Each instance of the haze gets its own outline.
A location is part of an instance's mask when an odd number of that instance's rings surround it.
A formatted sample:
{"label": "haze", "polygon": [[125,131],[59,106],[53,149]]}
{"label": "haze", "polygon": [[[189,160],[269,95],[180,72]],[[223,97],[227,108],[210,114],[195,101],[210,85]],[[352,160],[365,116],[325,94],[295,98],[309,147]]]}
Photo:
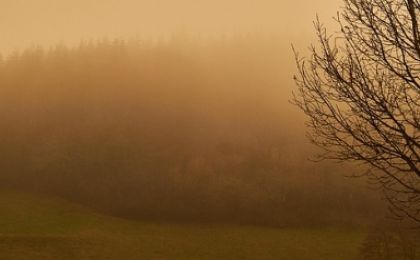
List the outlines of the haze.
{"label": "haze", "polygon": [[289,43],[298,41],[303,35],[307,35],[312,28],[312,23],[317,13],[328,22],[335,14],[340,3],[338,0],[301,1],[283,0],[183,0],[71,0],[0,0],[0,29],[2,37],[0,49],[3,53],[37,44],[48,45],[59,43],[78,44],[81,39],[97,39],[105,37],[113,38],[118,37],[160,37],[181,31],[197,34],[205,37],[224,34],[258,32],[263,32],[284,35]]}
{"label": "haze", "polygon": [[382,229],[388,222],[386,210],[378,192],[370,188],[365,179],[343,177],[364,171],[363,166],[346,163],[338,165],[328,161],[316,163],[310,160],[320,151],[306,139],[305,115],[290,102],[296,87],[293,77],[296,67],[291,43],[303,54],[316,39],[312,22],[317,14],[332,31],[336,28],[332,18],[342,4],[341,0],[300,1],[294,0],[143,0],[0,0],[0,241],[0,259],[262,259],[359,259],[371,242],[382,243]]}

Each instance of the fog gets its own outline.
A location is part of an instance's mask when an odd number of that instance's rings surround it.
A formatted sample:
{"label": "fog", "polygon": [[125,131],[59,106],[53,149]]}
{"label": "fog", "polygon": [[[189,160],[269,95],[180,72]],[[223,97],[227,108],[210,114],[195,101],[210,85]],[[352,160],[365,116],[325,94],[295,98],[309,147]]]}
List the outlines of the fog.
{"label": "fog", "polygon": [[312,29],[312,22],[317,14],[328,23],[332,21],[331,17],[335,15],[340,4],[338,0],[301,1],[283,0],[215,0],[211,1],[185,0],[85,0],[0,0],[0,29],[2,36],[0,51],[6,52],[27,47],[31,45],[49,45],[58,43],[77,44],[83,39],[96,39],[106,37],[113,38],[118,37],[135,37],[158,38],[183,31],[204,37],[219,36],[223,34],[258,32],[281,35],[288,44],[293,42],[297,44],[302,38],[307,37]]}
{"label": "fog", "polygon": [[325,163],[316,164],[307,160],[315,154],[315,149],[306,141],[303,115],[287,101],[291,98],[293,65],[284,63],[286,53],[281,39],[266,38],[258,34],[243,36],[233,36],[218,40],[201,40],[185,34],[178,34],[169,40],[157,43],[139,40],[86,42],[77,47],[31,48],[6,58],[0,69],[1,101],[1,162],[4,171],[0,178],[2,188],[22,190],[62,197],[80,203],[108,214],[137,219],[247,223],[279,226],[336,223],[347,224],[364,223],[382,209],[375,194],[358,180],[343,178],[344,174],[350,175],[361,168]]}
{"label": "fog", "polygon": [[291,43],[303,49],[310,44],[313,20],[317,12],[328,24],[338,7],[338,1],[327,0],[321,1],[154,1],[109,0],[103,1],[1,0],[0,30],[3,34],[0,49],[4,55],[0,68],[1,163],[4,171],[0,179],[2,188],[23,190],[63,197],[109,214],[136,219],[248,223],[279,226],[335,223],[348,224],[363,223],[383,209],[376,192],[369,190],[362,180],[344,178],[362,169],[353,165],[336,165],[330,162],[314,163],[307,160],[317,153],[305,138],[304,116],[289,102],[294,88],[293,76],[295,69]]}
{"label": "fog", "polygon": [[370,256],[402,248],[405,259],[416,255],[418,234],[401,232],[403,226],[391,220],[381,190],[365,177],[356,178],[367,171],[366,165],[348,162],[316,161],[321,149],[308,142],[307,117],[291,101],[297,88],[293,78],[297,71],[293,47],[300,54],[308,54],[309,46],[317,42],[313,21],[319,17],[332,34],[339,28],[334,20],[343,0],[57,0],[0,0],[0,259],[181,259],[358,259],[357,255],[378,259]]}

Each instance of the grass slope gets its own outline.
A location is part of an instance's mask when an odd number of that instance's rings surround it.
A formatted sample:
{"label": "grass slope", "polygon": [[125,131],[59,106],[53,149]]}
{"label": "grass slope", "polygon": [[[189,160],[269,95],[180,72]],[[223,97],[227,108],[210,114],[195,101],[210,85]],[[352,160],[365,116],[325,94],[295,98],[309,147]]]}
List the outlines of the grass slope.
{"label": "grass slope", "polygon": [[0,259],[142,259],[288,259],[356,259],[359,247],[364,236],[362,232],[344,229],[322,228],[290,228],[280,229],[244,226],[200,225],[136,222],[99,215],[87,209],[59,199],[53,199],[27,194],[4,192],[0,194]]}

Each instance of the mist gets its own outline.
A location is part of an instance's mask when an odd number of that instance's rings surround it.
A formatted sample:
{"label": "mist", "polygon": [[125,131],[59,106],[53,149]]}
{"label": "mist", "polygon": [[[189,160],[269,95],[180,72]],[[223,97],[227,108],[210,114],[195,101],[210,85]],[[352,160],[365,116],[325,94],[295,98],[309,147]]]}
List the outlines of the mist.
{"label": "mist", "polygon": [[[367,233],[379,223],[388,223],[386,208],[378,191],[363,178],[353,177],[366,170],[365,166],[352,163],[315,162],[319,149],[307,140],[306,116],[290,101],[296,88],[293,78],[296,68],[292,44],[299,52],[306,53],[310,44],[315,40],[312,21],[318,16],[334,31],[333,17],[342,3],[337,0],[309,1],[229,1],[157,0],[152,1],[116,0],[55,1],[51,0],[0,0],[0,30],[2,34],[0,45],[0,182],[0,200],[11,213],[0,213],[0,222],[15,211],[18,216],[27,216],[19,226],[35,224],[34,228],[10,234],[18,251],[10,251],[13,257],[19,251],[31,255],[28,245],[18,240],[19,236],[74,238],[90,241],[69,250],[81,260],[89,250],[102,257],[109,254],[98,240],[115,247],[114,258],[137,259],[147,253],[126,251],[127,246],[139,247],[140,235],[150,232],[151,244],[166,236],[175,241],[171,248],[185,249],[186,242],[177,242],[185,231],[202,238],[202,228],[215,227],[223,238],[227,234],[238,235],[227,227],[248,231],[261,228],[261,234],[249,237],[250,241],[270,239],[266,232],[279,232],[289,240],[290,230],[298,230],[298,239],[314,232],[329,241],[339,240],[355,257]],[[42,221],[42,214],[52,214],[51,209],[57,210],[58,233],[50,231],[52,220]],[[213,243],[206,240],[193,249],[205,255],[202,246]],[[49,249],[44,253],[53,258],[63,254]],[[340,245],[329,245],[324,249],[342,252]],[[164,231],[174,227],[177,239]],[[206,256],[225,251],[214,247]],[[178,259],[168,255],[149,259]],[[75,231],[62,231],[74,225],[80,228]],[[26,204],[39,201],[36,210]],[[32,233],[41,225],[42,233]],[[43,213],[32,220],[38,209]],[[179,253],[180,259],[193,259]],[[89,215],[89,221],[77,219]],[[11,221],[11,230],[19,225]],[[238,239],[238,247],[246,247]],[[264,251],[266,244],[256,247]],[[213,259],[228,258],[224,255]]]}
{"label": "mist", "polygon": [[231,0],[201,1],[183,0],[177,1],[161,0],[145,1],[125,0],[121,1],[113,0],[60,1],[46,0],[1,0],[0,7],[2,11],[0,19],[0,29],[2,33],[2,40],[0,44],[0,50],[4,53],[34,45],[39,45],[47,46],[59,43],[78,45],[81,40],[92,40],[104,38],[125,38],[140,37],[149,39],[166,37],[175,33],[186,32],[203,37],[212,37],[224,35],[246,33],[262,33],[273,34],[283,37],[288,44],[300,42],[304,36],[311,36],[312,22],[317,14],[329,24],[341,3],[337,0],[307,1],[292,1],[288,0],[280,1],[265,0],[261,1],[243,1]]}

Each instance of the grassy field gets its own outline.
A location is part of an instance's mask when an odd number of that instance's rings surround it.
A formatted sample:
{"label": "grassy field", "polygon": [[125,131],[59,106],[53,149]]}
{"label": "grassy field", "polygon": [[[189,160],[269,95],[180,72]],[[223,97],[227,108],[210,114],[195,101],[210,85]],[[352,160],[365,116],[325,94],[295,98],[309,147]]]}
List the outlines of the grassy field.
{"label": "grassy field", "polygon": [[273,228],[245,226],[199,225],[140,222],[130,221],[101,215],[77,205],[61,200],[19,193],[3,192],[0,196],[0,259],[142,259],[325,259],[356,259],[360,245],[364,237],[364,233],[342,228]]}

